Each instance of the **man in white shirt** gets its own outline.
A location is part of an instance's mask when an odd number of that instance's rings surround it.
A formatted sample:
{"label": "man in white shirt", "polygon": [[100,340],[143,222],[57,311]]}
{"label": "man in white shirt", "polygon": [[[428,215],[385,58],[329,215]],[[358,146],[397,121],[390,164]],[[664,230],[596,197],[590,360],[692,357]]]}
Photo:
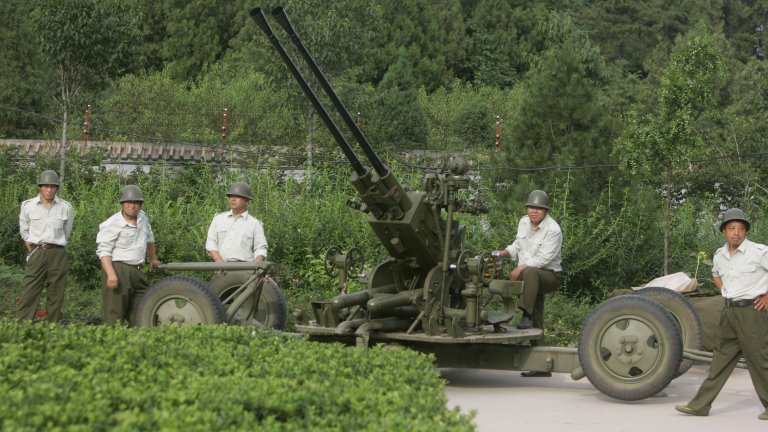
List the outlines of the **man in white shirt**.
{"label": "man in white shirt", "polygon": [[726,307],[722,310],[719,325],[719,337],[714,348],[712,361],[708,375],[695,396],[688,404],[675,406],[676,411],[691,415],[707,416],[714,400],[726,382],[741,356],[745,358],[750,376],[764,410],[759,416],[759,420],[768,420],[768,309],[768,246],[752,242],[746,238],[750,225],[742,209],[735,208],[725,211],[720,228],[727,243],[717,250],[713,258],[713,282],[724,298]]}
{"label": "man in white shirt", "polygon": [[[562,280],[561,254],[562,242],[562,233],[559,225],[549,214],[550,209],[548,195],[543,190],[533,190],[529,195],[526,205],[526,215],[520,219],[515,240],[507,248],[494,252],[499,256],[508,256],[519,264],[510,272],[509,280],[523,280],[523,292],[519,307],[524,315],[516,325],[518,329],[538,328],[544,329],[544,295],[558,289]],[[523,372],[523,376],[549,376],[548,372],[534,372]]]}
{"label": "man in white shirt", "polygon": [[141,209],[144,200],[140,189],[134,185],[126,185],[121,192],[120,199],[121,211],[115,214],[99,225],[99,231],[97,235],[97,253],[103,270],[102,277],[104,316],[107,325],[113,325],[120,321],[132,325],[132,317],[141,298],[148,288],[148,284],[141,269],[148,253],[151,266],[155,269],[162,263],[157,259],[154,235],[146,214]]}
{"label": "man in white shirt", "polygon": [[46,285],[47,294],[46,319],[52,322],[61,318],[67,276],[68,258],[65,248],[73,227],[73,209],[70,203],[56,196],[60,185],[57,173],[51,170],[45,170],[40,175],[38,185],[39,195],[26,201],[21,204],[19,219],[20,234],[28,252],[26,262],[22,289],[17,300],[16,311],[17,319],[33,319],[43,290]]}
{"label": "man in white shirt", "polygon": [[229,211],[215,215],[209,227],[205,247],[210,257],[216,262],[235,261],[245,262],[250,261],[265,261],[268,245],[266,240],[262,223],[248,213],[247,206],[254,198],[249,185],[243,182],[237,182],[232,185],[227,194],[230,207]]}

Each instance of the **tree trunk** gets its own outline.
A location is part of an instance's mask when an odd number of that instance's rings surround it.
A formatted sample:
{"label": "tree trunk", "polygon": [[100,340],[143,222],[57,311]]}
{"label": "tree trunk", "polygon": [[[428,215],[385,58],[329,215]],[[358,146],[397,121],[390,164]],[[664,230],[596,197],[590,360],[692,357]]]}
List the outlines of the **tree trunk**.
{"label": "tree trunk", "polygon": [[665,202],[663,228],[663,275],[669,275],[669,247],[670,225],[670,220],[672,200],[672,168],[670,167],[667,171],[667,184]]}
{"label": "tree trunk", "polygon": [[68,108],[66,104],[64,104],[63,117],[62,131],[62,135],[60,151],[60,157],[59,180],[62,185],[65,179],[66,154],[67,142],[68,116]]}

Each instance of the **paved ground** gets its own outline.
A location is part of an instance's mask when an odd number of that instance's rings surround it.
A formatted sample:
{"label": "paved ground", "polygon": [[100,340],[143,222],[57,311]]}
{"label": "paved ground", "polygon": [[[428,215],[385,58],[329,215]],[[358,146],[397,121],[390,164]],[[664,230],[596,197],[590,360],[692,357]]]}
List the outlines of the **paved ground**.
{"label": "paved ground", "polygon": [[680,432],[737,432],[768,431],[768,421],[757,420],[762,408],[746,370],[736,369],[716,401],[709,417],[694,417],[681,414],[674,410],[674,406],[690,400],[707,374],[708,366],[694,366],[687,373],[673,381],[665,390],[664,395],[634,402],[623,402],[605,396],[592,386],[586,378],[574,382],[568,374],[555,374],[550,378],[523,378],[518,371],[504,371],[457,369],[441,369],[442,377],[447,380],[446,390],[450,407],[459,406],[463,412],[476,411],[475,423],[479,432],[511,431],[526,432],[542,431],[639,432],[646,430],[657,432],[671,431]]}

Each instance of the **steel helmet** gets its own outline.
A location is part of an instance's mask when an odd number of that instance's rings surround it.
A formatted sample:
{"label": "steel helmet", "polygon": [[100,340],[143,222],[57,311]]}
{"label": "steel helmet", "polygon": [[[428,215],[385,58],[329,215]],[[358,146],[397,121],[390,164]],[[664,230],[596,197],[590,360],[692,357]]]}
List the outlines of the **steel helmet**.
{"label": "steel helmet", "polygon": [[227,196],[231,196],[233,195],[243,197],[250,200],[254,200],[250,186],[244,182],[238,181],[232,185],[227,193]]}
{"label": "steel helmet", "polygon": [[724,212],[723,216],[723,220],[720,225],[720,231],[722,232],[727,224],[732,221],[742,221],[745,225],[747,232],[750,228],[750,224],[746,217],[744,211],[738,208],[731,208]]}
{"label": "steel helmet", "polygon": [[38,184],[38,186],[47,185],[51,185],[60,186],[59,178],[56,172],[52,170],[46,170],[41,172]]}
{"label": "steel helmet", "polygon": [[119,202],[122,203],[128,201],[136,201],[143,202],[144,200],[142,193],[138,186],[134,185],[126,185],[122,190],[120,195]]}
{"label": "steel helmet", "polygon": [[546,192],[542,190],[534,190],[529,193],[528,199],[526,203],[526,207],[535,207],[544,208],[548,210],[550,209],[549,204],[549,200],[548,196]]}

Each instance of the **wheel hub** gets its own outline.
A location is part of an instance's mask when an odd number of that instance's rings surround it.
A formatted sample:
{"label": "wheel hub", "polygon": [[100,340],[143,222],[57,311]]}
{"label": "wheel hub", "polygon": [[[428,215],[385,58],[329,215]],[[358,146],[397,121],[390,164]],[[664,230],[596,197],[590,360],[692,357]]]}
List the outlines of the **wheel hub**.
{"label": "wheel hub", "polygon": [[615,354],[618,360],[626,364],[630,364],[638,362],[642,357],[643,353],[642,346],[639,342],[639,338],[635,336],[623,336],[619,338],[620,348]]}

